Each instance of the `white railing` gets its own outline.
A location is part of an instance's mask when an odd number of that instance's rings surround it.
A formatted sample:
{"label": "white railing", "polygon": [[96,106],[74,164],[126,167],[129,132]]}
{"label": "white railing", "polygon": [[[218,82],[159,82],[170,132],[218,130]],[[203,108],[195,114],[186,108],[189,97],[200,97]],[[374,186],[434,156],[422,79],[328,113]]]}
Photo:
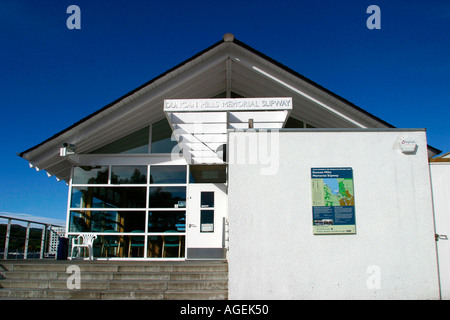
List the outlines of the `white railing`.
{"label": "white railing", "polygon": [[[0,259],[8,259],[8,256],[12,256],[16,259],[26,259],[30,258],[34,258],[37,254],[37,252],[29,253],[30,233],[31,225],[38,225],[42,226],[42,230],[40,242],[38,258],[42,259],[53,255],[57,256],[57,251],[51,250],[50,245],[51,234],[58,235],[53,228],[56,227],[61,228],[62,226],[18,218],[0,215],[0,220],[4,219],[7,220],[6,229],[4,236],[4,245],[3,256],[0,250]],[[12,221],[18,221],[26,224],[26,231],[25,236],[17,235],[12,234]],[[10,239],[20,239],[24,240],[23,253],[19,252],[19,247],[15,248],[16,252],[10,252]],[[3,236],[3,231],[0,235],[0,237]]]}

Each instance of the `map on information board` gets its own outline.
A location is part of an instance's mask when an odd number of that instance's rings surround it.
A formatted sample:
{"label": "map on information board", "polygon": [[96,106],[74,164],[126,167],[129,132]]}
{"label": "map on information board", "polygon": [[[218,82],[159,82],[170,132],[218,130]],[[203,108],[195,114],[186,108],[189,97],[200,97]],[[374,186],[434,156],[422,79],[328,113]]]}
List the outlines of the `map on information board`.
{"label": "map on information board", "polygon": [[352,168],[311,168],[311,175],[312,198],[313,214],[313,230],[314,234],[331,234],[352,233],[356,233],[355,218],[355,213],[354,206],[355,206]]}

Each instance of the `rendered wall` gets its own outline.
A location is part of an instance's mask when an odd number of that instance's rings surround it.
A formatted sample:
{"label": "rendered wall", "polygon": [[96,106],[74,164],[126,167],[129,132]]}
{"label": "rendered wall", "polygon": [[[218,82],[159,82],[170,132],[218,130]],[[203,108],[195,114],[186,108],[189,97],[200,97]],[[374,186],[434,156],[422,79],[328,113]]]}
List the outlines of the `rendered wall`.
{"label": "rendered wall", "polygon": [[[436,233],[444,237],[437,241],[439,267],[441,290],[441,299],[450,300],[450,162],[432,162],[430,165],[430,170],[433,195],[433,202],[435,215]],[[446,236],[448,240],[444,240]]]}
{"label": "rendered wall", "polygon": [[[439,299],[436,249],[425,131],[327,131],[314,130],[310,131],[282,131],[278,133],[229,132],[229,254],[229,299]],[[311,167],[353,167],[356,220],[356,234],[336,235],[312,235]],[[418,145],[416,153],[405,155],[400,150],[399,143],[402,138],[414,139]],[[250,143],[244,151],[242,139],[247,138]]]}

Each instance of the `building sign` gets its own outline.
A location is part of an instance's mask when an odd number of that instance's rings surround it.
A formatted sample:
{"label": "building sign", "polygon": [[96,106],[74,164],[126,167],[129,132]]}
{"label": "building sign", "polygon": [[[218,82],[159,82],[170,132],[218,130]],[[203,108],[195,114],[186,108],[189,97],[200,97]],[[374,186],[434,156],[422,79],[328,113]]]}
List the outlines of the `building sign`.
{"label": "building sign", "polygon": [[313,223],[313,234],[352,234],[356,233],[355,214],[355,207],[352,168],[311,168],[311,175],[312,199]]}
{"label": "building sign", "polygon": [[164,111],[167,112],[194,111],[228,111],[269,110],[288,110],[292,109],[292,98],[288,97],[289,98],[240,98],[218,99],[170,99],[164,100]]}

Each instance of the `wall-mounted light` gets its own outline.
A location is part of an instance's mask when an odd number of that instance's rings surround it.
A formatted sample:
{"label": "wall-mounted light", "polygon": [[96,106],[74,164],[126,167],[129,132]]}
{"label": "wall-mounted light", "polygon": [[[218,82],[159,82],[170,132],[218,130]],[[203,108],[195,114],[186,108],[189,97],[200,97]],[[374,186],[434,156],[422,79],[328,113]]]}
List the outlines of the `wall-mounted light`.
{"label": "wall-mounted light", "polygon": [[60,149],[60,156],[65,157],[69,155],[71,155],[75,154],[75,146],[72,144],[63,143],[63,147],[61,148]]}

